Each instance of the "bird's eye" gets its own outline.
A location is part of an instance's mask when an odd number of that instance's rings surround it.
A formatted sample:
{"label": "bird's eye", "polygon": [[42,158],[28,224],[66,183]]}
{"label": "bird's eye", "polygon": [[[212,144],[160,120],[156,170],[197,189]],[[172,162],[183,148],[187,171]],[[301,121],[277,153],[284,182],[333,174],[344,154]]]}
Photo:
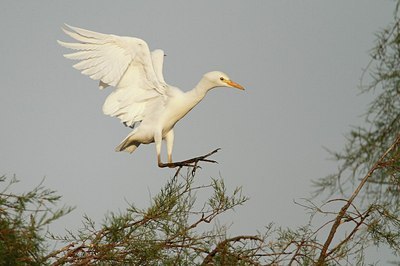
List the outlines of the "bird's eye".
{"label": "bird's eye", "polygon": [[219,78],[221,79],[219,80],[224,81],[224,78],[222,77]]}

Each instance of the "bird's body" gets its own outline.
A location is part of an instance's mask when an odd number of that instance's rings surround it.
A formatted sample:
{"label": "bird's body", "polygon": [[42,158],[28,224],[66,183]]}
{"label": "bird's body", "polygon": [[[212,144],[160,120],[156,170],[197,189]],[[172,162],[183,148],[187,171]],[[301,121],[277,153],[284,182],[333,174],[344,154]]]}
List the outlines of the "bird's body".
{"label": "bird's body", "polygon": [[[201,89],[196,88],[187,92],[183,92],[175,87],[169,87],[169,96],[163,108],[159,108],[146,119],[141,122],[139,127],[136,128],[125,140],[137,141],[144,144],[148,144],[154,142],[156,132],[161,132],[162,139],[165,139],[166,135],[170,132],[178,121],[182,118],[202,100],[208,91],[207,87],[201,87]],[[117,148],[118,151],[123,150],[131,142],[127,142],[123,141]]]}
{"label": "bird's body", "polygon": [[[117,146],[116,151],[122,151],[133,152],[141,144],[156,143],[158,166],[172,166],[172,152],[174,137],[173,129],[176,123],[182,118],[201,101],[210,89],[222,86],[244,89],[240,85],[231,81],[227,75],[218,71],[206,73],[194,89],[184,92],[177,88],[166,84],[162,72],[164,54],[163,50],[156,50],[151,53],[146,43],[142,39],[127,37],[123,37],[98,33],[74,27],[68,26],[70,30],[63,30],[67,34],[81,43],[72,43],[58,42],[63,46],[80,51],[65,56],[71,59],[82,60],[74,66],[93,79],[99,80],[101,89],[111,85],[117,88],[109,95],[103,106],[103,113],[119,118],[125,125],[133,127],[133,131]],[[162,140],[166,140],[169,165],[162,163],[160,158]]]}

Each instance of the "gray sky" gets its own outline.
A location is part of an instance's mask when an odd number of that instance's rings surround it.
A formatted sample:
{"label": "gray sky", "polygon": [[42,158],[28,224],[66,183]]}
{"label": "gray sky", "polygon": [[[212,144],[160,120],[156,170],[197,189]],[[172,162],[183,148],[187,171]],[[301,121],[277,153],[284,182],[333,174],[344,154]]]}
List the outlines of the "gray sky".
{"label": "gray sky", "polygon": [[338,150],[343,147],[344,136],[350,125],[362,123],[361,115],[365,110],[370,96],[360,95],[357,89],[362,71],[369,61],[368,51],[373,47],[376,32],[391,21],[395,1],[198,1],[91,1],[1,1],[0,6],[1,58],[0,65],[1,75],[0,120],[3,125],[0,132],[0,174],[15,175],[21,179],[21,189],[34,187],[45,176],[45,185],[59,192],[65,204],[77,206],[75,211],[58,222],[53,230],[61,233],[63,228],[77,229],[84,213],[100,222],[105,213],[125,209],[127,200],[141,207],[147,206],[151,195],[155,195],[175,171],[168,169],[159,169],[156,164],[155,145],[143,145],[133,154],[114,152],[114,148],[130,131],[113,118],[103,115],[101,109],[104,100],[111,90],[98,91],[96,82],[71,68],[73,62],[62,57],[67,50],[57,45],[56,40],[71,41],[60,29],[64,23],[100,32],[143,38],[152,49],[163,48],[167,55],[164,64],[164,76],[167,82],[184,90],[192,89],[206,71],[219,70],[228,73],[232,79],[246,87],[246,92],[224,88],[212,90],[201,103],[175,126],[174,159],[181,160],[204,154],[219,147],[223,150],[215,155],[218,165],[205,165],[196,177],[198,183],[208,183],[211,177],[222,176],[230,190],[239,185],[251,199],[245,206],[226,216],[228,221],[233,222],[233,232],[252,233],[273,221],[282,226],[302,225],[308,221],[303,209],[293,204],[293,200],[307,197],[312,190],[310,180],[327,175],[335,171],[337,164],[329,160],[323,146]]}

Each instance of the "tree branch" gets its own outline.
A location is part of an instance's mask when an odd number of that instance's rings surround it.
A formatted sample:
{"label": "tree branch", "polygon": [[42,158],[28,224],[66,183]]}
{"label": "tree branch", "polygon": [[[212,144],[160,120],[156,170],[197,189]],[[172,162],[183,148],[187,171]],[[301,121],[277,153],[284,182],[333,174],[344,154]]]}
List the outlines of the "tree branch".
{"label": "tree branch", "polygon": [[204,266],[208,265],[212,260],[215,256],[217,254],[222,251],[226,246],[228,244],[231,242],[236,242],[242,240],[251,240],[263,242],[263,240],[256,236],[237,236],[235,237],[226,239],[217,244],[215,248],[205,257],[201,265]]}
{"label": "tree branch", "polygon": [[354,200],[367,181],[372,175],[376,170],[380,168],[382,163],[388,154],[399,144],[400,140],[400,135],[398,135],[396,139],[392,144],[372,167],[364,177],[349,199],[348,199],[346,204],[342,207],[337,216],[332,226],[327,239],[324,244],[317,262],[316,265],[322,266],[324,265],[329,254],[327,252],[330,245],[335,235],[337,230],[341,223],[341,221],[344,216]]}

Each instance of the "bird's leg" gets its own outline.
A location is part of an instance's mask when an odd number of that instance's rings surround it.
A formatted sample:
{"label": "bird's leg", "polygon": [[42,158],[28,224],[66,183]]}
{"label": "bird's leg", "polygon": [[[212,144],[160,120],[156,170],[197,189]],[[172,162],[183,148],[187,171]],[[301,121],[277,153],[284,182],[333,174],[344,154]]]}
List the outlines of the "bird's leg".
{"label": "bird's leg", "polygon": [[165,167],[161,160],[161,154],[162,138],[161,133],[155,133],[154,139],[156,147],[157,156],[158,166],[161,167]]}
{"label": "bird's leg", "polygon": [[172,128],[166,135],[165,138],[166,143],[167,147],[167,149],[168,163],[172,163],[172,154],[174,138],[174,133]]}
{"label": "bird's leg", "polygon": [[160,167],[166,167],[162,165],[165,165],[161,162],[161,158],[160,154],[157,154],[157,159],[159,168]]}
{"label": "bird's leg", "polygon": [[[156,133],[154,139],[156,147],[157,156],[158,166],[161,168],[168,167],[173,168],[177,166],[174,166],[170,163],[162,163],[161,159],[161,155],[162,139],[161,133]],[[171,150],[172,153],[172,146],[171,144],[168,145],[167,143],[167,148]],[[168,159],[172,161],[172,158],[169,153]],[[172,139],[173,137],[173,131],[172,133]],[[168,137],[171,138],[171,135]],[[161,132],[161,131],[162,130],[158,131]],[[170,133],[172,131],[171,129]],[[170,145],[171,147],[169,147]]]}

